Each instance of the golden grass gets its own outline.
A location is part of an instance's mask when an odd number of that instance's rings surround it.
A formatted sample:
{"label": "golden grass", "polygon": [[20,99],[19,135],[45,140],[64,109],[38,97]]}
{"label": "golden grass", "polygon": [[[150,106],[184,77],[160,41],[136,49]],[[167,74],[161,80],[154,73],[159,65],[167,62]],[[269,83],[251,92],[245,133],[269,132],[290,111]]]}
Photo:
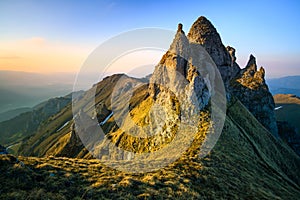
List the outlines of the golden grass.
{"label": "golden grass", "polygon": [[[177,161],[157,171],[138,174],[129,174],[112,169],[102,164],[98,159],[78,159],[51,157],[40,158],[28,157],[18,157],[24,163],[24,167],[17,165],[12,156],[0,155],[0,168],[1,172],[0,183],[6,183],[1,185],[0,199],[134,199],[298,199],[300,195],[300,162],[298,157],[280,141],[275,140],[271,134],[265,130],[249,112],[237,101],[230,104],[223,132],[219,141],[209,155],[201,159],[197,156],[199,152],[199,145],[205,137],[204,133],[199,133],[188,151],[181,156]],[[239,123],[242,121],[247,123]]]}
{"label": "golden grass", "polygon": [[149,125],[149,113],[153,104],[154,103],[152,98],[148,97],[147,99],[143,101],[134,108],[134,109],[130,111],[130,116],[131,120],[133,120],[137,126],[143,127],[147,125]]}
{"label": "golden grass", "polygon": [[[20,163],[11,155],[0,155],[0,192],[0,199],[300,199],[300,161],[293,151],[280,141],[276,140],[248,111],[239,101],[233,100],[229,105],[226,119],[222,134],[214,149],[204,158],[199,157],[200,146],[211,130],[209,111],[202,111],[199,115],[199,130],[189,148],[174,162],[154,172],[130,174],[113,169],[106,166],[97,159],[87,159],[56,157],[50,156],[41,158],[31,157],[17,157],[24,165]],[[63,130],[55,132],[72,114],[69,107],[58,115],[54,116],[37,135],[31,138],[27,144],[27,154],[33,149],[37,155],[44,155],[51,152],[55,155],[63,149],[70,136],[68,126]],[[116,125],[113,117],[103,126],[112,142],[127,150],[138,153],[153,152],[165,147],[173,138],[168,138],[162,143],[154,145],[154,139],[161,136],[157,135],[143,139],[124,134],[120,129],[115,129]],[[148,125],[147,120],[150,109],[153,104],[152,100],[141,88],[131,100],[130,107],[131,118],[137,126],[144,127]],[[97,95],[96,104],[109,98],[111,89],[104,90],[106,85],[112,84],[104,81],[98,92],[102,91],[102,95]],[[179,115],[180,108],[176,99],[170,99],[174,105],[174,113]],[[161,159],[168,159],[173,156],[171,152]],[[146,160],[142,165],[154,165]],[[80,157],[87,153],[82,150]],[[176,133],[176,125],[171,132]],[[185,143],[185,137],[180,142]]]}
{"label": "golden grass", "polygon": [[290,94],[277,94],[273,96],[274,100],[276,104],[296,104],[300,105],[300,99],[294,95]]}

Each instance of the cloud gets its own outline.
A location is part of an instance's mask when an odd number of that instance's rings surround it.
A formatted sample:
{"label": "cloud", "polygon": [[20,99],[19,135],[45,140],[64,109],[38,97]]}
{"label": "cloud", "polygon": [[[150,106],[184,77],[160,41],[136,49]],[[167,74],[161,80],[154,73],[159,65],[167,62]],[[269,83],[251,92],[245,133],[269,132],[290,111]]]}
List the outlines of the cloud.
{"label": "cloud", "polygon": [[24,43],[30,45],[41,47],[46,45],[46,39],[42,37],[32,37],[32,38],[24,40]]}
{"label": "cloud", "polygon": [[51,72],[73,72],[78,70],[91,51],[91,47],[90,46],[74,43],[66,43],[61,41],[46,39],[43,37],[33,37],[25,39],[19,40],[4,41],[0,41],[0,70],[8,70],[46,73]]}
{"label": "cloud", "polygon": [[19,59],[23,57],[19,56],[0,56],[0,59],[13,59],[11,60],[15,59]]}

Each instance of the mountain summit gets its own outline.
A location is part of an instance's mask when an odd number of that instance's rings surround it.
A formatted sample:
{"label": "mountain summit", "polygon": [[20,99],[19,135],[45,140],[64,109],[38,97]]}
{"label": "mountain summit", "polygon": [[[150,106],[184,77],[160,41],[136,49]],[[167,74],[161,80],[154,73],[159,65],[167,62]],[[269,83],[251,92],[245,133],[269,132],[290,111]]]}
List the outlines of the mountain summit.
{"label": "mountain summit", "polygon": [[201,16],[195,21],[189,31],[188,36],[190,42],[201,44],[206,50],[210,55],[217,66],[229,66],[232,64],[230,55],[223,44],[220,36],[216,29],[208,19],[207,19],[203,16]]}

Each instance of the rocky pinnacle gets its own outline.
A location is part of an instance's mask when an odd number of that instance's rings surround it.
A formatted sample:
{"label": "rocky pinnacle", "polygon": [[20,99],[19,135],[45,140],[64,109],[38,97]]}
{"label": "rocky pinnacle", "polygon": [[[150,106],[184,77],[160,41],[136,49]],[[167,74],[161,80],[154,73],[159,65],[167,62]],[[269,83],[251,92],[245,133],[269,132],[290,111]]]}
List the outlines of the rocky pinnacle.
{"label": "rocky pinnacle", "polygon": [[214,61],[217,66],[230,66],[231,64],[231,58],[221,40],[221,38],[216,29],[211,23],[211,22],[204,17],[202,16],[197,19],[192,26],[188,34],[188,37],[190,42],[194,42],[202,45],[210,55]]}
{"label": "rocky pinnacle", "polygon": [[[203,78],[194,73],[193,67],[189,62],[189,58],[191,54],[190,49],[193,45],[201,45],[207,52],[215,63],[221,75],[228,94],[228,99],[231,96],[236,96],[258,120],[267,129],[276,137],[278,137],[278,133],[274,111],[274,101],[272,96],[265,81],[265,70],[261,67],[258,71],[255,57],[251,54],[247,66],[243,69],[241,69],[236,62],[235,49],[229,46],[225,47],[223,44],[220,36],[216,29],[209,20],[202,16],[195,21],[190,29],[187,38],[184,32],[182,23],[178,24],[178,28],[174,39],[169,49],[156,67],[154,72],[151,78],[152,82],[163,82],[167,80],[175,88],[181,87],[178,84],[178,76],[181,74],[190,86],[186,87],[197,89],[193,91],[200,95],[197,95],[202,108],[207,104],[209,96]],[[152,96],[156,96],[164,88],[156,87],[152,84],[150,87]],[[206,66],[198,66],[200,71]],[[206,97],[201,97],[200,93],[202,94],[206,94]]]}

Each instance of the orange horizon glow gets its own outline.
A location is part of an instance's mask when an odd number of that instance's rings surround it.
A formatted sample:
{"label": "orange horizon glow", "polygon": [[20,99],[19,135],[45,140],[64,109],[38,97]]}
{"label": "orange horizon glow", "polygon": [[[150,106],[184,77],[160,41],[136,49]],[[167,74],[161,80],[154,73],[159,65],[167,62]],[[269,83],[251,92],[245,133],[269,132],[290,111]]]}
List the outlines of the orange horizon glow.
{"label": "orange horizon glow", "polygon": [[70,72],[77,72],[84,61],[90,53],[92,49],[87,47],[83,47],[67,44],[57,41],[49,41],[42,37],[33,37],[28,39],[13,41],[0,41],[0,70],[18,71],[40,73]]}
{"label": "orange horizon glow", "polygon": [[[83,49],[77,46],[54,41],[49,41],[42,37],[33,37],[25,40],[9,41],[0,41],[0,70],[16,71],[45,74],[54,73],[77,73],[89,55],[96,47],[88,48],[86,45]],[[148,51],[136,52],[119,58],[111,64],[107,70],[108,73],[124,73],[129,72],[144,64],[156,65],[159,61],[164,52],[160,51]]]}
{"label": "orange horizon glow", "polygon": [[[0,70],[17,71],[46,74],[57,73],[77,73],[82,65],[88,57],[89,55],[97,46],[93,46],[69,44],[59,41],[48,40],[43,37],[31,37],[31,38],[20,40],[0,41]],[[293,75],[298,75],[297,55],[290,55],[289,59],[285,59],[280,55],[272,55],[266,54],[264,55],[255,55],[257,58],[257,64],[266,68],[267,78],[272,78],[285,76],[295,74]],[[108,70],[110,74],[123,72],[125,73],[132,70],[138,64],[144,63],[153,65],[157,64],[163,53],[161,52],[156,52],[149,53],[129,55],[126,59],[122,58],[112,65],[112,71]],[[236,59],[242,69],[247,62],[249,57],[241,56]],[[284,68],[280,67],[280,65],[294,66],[288,71]]]}

